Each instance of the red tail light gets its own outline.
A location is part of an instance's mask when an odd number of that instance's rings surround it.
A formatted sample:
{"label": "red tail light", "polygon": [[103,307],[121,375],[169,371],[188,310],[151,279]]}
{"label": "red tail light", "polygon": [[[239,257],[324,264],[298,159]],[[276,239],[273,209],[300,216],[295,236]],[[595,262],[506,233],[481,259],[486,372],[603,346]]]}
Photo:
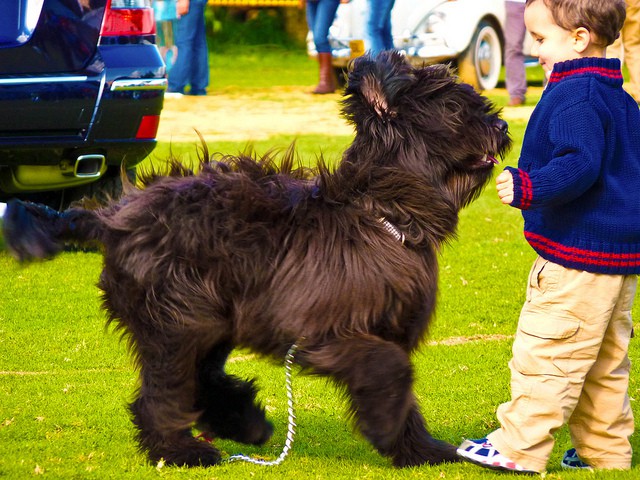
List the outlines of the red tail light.
{"label": "red tail light", "polygon": [[158,129],[159,125],[160,117],[159,115],[147,115],[142,117],[136,136],[136,139],[155,139]]}
{"label": "red tail light", "polygon": [[151,0],[108,0],[104,19],[101,32],[102,36],[122,36],[155,34],[156,30],[153,9],[151,5]]}

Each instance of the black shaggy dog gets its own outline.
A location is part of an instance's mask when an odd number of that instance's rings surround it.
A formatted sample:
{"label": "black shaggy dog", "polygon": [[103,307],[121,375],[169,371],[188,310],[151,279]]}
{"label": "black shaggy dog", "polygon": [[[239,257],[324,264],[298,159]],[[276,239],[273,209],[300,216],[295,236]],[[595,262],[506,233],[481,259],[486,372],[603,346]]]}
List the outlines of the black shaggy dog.
{"label": "black shaggy dog", "polygon": [[399,467],[456,461],[455,447],[430,436],[412,390],[413,376],[410,354],[420,345],[435,307],[440,246],[455,234],[459,210],[472,201],[491,177],[495,157],[503,155],[510,144],[506,126],[491,103],[467,85],[459,83],[444,66],[413,68],[397,53],[387,53],[375,58],[361,57],[353,63],[343,101],[343,114],[356,128],[356,137],[333,172],[320,162],[316,177],[293,167],[290,153],[279,168],[271,160],[236,157],[204,162],[197,175],[175,165],[171,175],[148,178],[146,188],[130,192],[118,202],[92,211],[76,207],[61,214],[34,204],[11,202],[5,217],[6,244],[19,259],[51,257],[68,243],[102,245],[105,266],[99,282],[108,316],[127,337],[140,372],[140,388],[130,408],[140,444],[152,460],[181,465],[214,465],[222,460],[217,448],[192,436],[192,425],[218,436],[256,445],[267,441],[273,430],[257,402],[254,383],[225,374],[225,361],[234,347],[243,347],[281,360],[294,342],[300,345],[295,361],[310,372],[329,377],[345,390],[356,425],[376,449]]}

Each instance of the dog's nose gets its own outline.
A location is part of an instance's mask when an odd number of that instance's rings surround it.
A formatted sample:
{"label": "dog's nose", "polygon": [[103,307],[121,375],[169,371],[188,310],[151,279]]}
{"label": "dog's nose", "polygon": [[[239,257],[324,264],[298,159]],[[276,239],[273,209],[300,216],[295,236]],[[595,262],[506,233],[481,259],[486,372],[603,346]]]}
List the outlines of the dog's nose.
{"label": "dog's nose", "polygon": [[501,119],[500,119],[496,122],[495,126],[503,133],[508,133],[509,128],[507,122]]}

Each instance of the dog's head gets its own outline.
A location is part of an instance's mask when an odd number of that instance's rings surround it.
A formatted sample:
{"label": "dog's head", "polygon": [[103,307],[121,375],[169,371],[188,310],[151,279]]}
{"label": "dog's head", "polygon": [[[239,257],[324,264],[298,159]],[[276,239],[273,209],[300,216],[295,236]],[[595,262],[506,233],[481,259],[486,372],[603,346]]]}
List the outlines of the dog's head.
{"label": "dog's head", "polygon": [[398,52],[384,52],[376,57],[365,56],[355,59],[352,63],[343,101],[343,116],[356,127],[355,143],[360,151],[364,151],[380,165],[401,167],[442,188],[459,209],[476,197],[490,177],[497,157],[503,156],[511,145],[506,122],[499,117],[499,110],[485,97],[479,94],[470,86],[459,81],[445,64],[414,68]]}

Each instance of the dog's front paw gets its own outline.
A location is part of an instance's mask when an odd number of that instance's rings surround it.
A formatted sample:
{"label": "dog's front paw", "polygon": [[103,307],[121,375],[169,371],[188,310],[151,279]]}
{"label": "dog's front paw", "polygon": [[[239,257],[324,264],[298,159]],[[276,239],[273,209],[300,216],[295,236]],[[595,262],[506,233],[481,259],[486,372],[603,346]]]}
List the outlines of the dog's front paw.
{"label": "dog's front paw", "polygon": [[261,445],[267,442],[271,437],[273,433],[273,426],[271,422],[265,420],[265,421],[260,424],[256,426],[248,437],[245,443],[248,443],[257,445]]}
{"label": "dog's front paw", "polygon": [[226,438],[241,443],[255,445],[262,445],[270,439],[273,433],[273,425],[263,417],[261,418],[254,418],[250,421],[246,419],[244,422],[236,424],[236,429],[225,429],[225,432],[217,432],[222,438]]}

